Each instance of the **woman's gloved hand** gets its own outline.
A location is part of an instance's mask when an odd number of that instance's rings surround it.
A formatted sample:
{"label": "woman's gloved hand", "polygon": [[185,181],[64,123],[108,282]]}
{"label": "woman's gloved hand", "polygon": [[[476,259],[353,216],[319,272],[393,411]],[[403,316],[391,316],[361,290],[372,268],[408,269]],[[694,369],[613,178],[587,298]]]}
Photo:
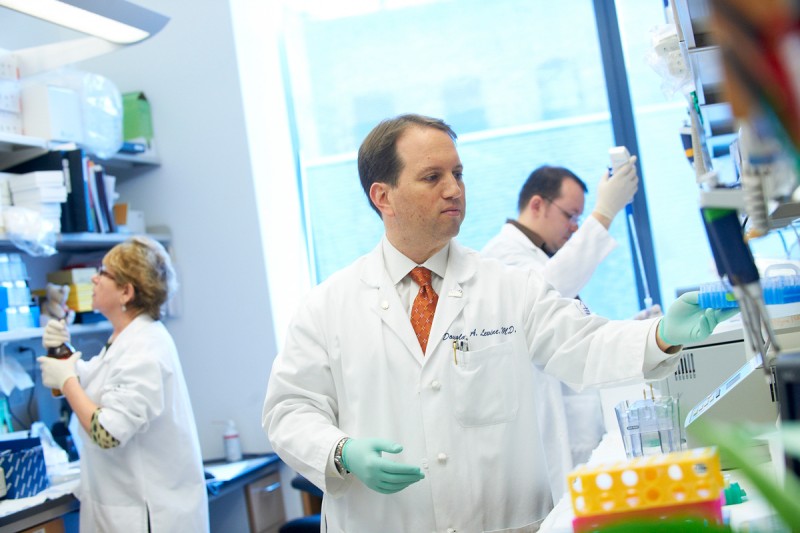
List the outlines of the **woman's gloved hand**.
{"label": "woman's gloved hand", "polygon": [[41,369],[43,385],[55,389],[63,389],[63,384],[70,378],[74,376],[77,380],[76,363],[82,356],[81,352],[76,352],[68,358],[64,359],[59,359],[52,357],[42,356],[37,358]]}
{"label": "woman's gloved hand", "polygon": [[403,446],[386,439],[366,438],[364,439],[351,439],[347,440],[342,450],[342,458],[343,466],[357,477],[369,488],[380,493],[387,494],[395,493],[424,478],[424,476],[419,467],[395,462],[382,457],[382,452],[396,454],[403,450]]}
{"label": "woman's gloved hand", "polygon": [[42,339],[42,343],[45,348],[50,348],[57,347],[66,342],[70,342],[70,334],[63,320],[52,319],[48,321],[45,327]]}
{"label": "woman's gloved hand", "polygon": [[692,291],[683,294],[669,307],[666,314],[658,324],[658,336],[666,343],[672,345],[681,345],[701,341],[708,337],[713,331],[717,324],[733,316],[739,312],[739,308],[731,309],[721,309],[701,308],[698,304],[698,291]]}
{"label": "woman's gloved hand", "polygon": [[620,210],[630,203],[638,188],[639,179],[635,164],[637,160],[637,156],[632,156],[629,161],[614,172],[613,176],[608,172],[602,177],[597,190],[597,199],[594,208],[595,212],[612,220]]}

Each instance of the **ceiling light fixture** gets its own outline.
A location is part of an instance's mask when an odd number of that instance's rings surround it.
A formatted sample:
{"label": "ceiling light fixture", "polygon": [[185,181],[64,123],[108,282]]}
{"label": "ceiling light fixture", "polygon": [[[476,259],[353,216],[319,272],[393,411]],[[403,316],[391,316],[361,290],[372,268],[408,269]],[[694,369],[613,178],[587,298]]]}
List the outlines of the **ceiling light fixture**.
{"label": "ceiling light fixture", "polygon": [[113,43],[124,45],[136,43],[155,35],[167,24],[170,18],[125,0],[0,0],[0,5],[74,30],[98,37]]}

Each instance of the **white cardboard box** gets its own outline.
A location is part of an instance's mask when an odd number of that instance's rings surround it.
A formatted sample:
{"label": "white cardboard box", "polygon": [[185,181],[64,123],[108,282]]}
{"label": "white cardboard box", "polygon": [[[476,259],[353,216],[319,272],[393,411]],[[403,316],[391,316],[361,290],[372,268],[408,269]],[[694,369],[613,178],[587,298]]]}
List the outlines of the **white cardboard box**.
{"label": "white cardboard box", "polygon": [[45,84],[36,84],[22,88],[22,99],[23,135],[39,137],[44,139],[71,142],[82,142],[82,125],[80,101],[77,93],[71,89]]}

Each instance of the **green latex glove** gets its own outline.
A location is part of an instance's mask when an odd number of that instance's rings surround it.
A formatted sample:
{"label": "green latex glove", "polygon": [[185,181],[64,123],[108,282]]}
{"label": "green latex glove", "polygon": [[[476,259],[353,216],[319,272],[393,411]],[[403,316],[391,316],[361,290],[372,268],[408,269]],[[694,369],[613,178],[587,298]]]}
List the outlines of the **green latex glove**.
{"label": "green latex glove", "polygon": [[387,494],[395,493],[424,478],[424,476],[419,467],[395,462],[383,458],[381,452],[398,453],[404,449],[401,445],[386,439],[367,438],[365,439],[349,439],[345,444],[342,451],[342,461],[346,469],[357,477],[369,488],[380,493]]}
{"label": "green latex glove", "polygon": [[698,306],[698,291],[683,293],[668,309],[666,314],[661,320],[658,327],[658,334],[663,341],[671,345],[682,345],[702,341],[710,335],[718,323],[727,319],[739,312],[739,308],[727,309],[720,309],[702,308]]}

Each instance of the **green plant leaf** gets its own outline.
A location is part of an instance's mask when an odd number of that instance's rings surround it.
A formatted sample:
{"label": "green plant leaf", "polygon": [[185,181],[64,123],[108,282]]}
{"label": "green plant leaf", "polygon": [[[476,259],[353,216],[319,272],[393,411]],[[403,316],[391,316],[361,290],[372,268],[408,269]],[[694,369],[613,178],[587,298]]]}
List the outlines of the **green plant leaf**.
{"label": "green plant leaf", "polygon": [[[725,424],[701,419],[692,424],[689,430],[698,440],[709,445],[715,445],[726,459],[746,476],[762,496],[775,510],[780,518],[794,531],[800,531],[800,480],[790,471],[786,472],[784,487],[780,486],[773,477],[769,476],[758,467],[759,460],[751,455],[752,440],[762,431],[756,431],[755,426],[747,427],[743,425]],[[775,431],[773,426],[769,431]]]}

